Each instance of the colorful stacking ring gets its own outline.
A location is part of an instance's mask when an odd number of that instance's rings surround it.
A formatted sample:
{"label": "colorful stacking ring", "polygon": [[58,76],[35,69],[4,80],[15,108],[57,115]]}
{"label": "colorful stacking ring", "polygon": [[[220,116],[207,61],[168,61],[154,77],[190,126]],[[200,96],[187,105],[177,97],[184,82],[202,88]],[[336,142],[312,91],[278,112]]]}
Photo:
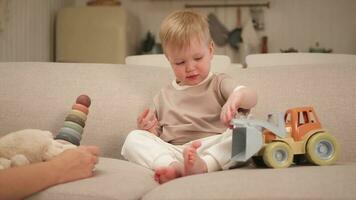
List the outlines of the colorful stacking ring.
{"label": "colorful stacking ring", "polygon": [[59,131],[55,138],[56,139],[67,140],[65,141],[71,142],[71,143],[76,145],[80,145],[81,138],[82,136],[89,111],[89,107],[91,103],[91,102],[90,98],[86,95],[81,95],[76,98],[76,103],[72,105],[72,110],[67,115],[65,119],[65,121],[62,127]]}
{"label": "colorful stacking ring", "polygon": [[87,120],[87,115],[84,113],[78,110],[70,110],[72,111],[68,114],[71,115],[76,115],[81,118],[85,121]]}
{"label": "colorful stacking ring", "polygon": [[65,119],[65,121],[70,121],[78,124],[82,127],[84,128],[85,126],[85,120],[84,120],[78,116],[77,115],[69,114]]}
{"label": "colorful stacking ring", "polygon": [[80,142],[81,138],[81,134],[76,131],[76,130],[66,127],[62,127],[59,131],[59,134],[66,133],[72,135],[78,139]]}
{"label": "colorful stacking ring", "polygon": [[67,127],[72,129],[76,131],[81,134],[83,133],[83,127],[82,127],[78,124],[71,121],[65,121],[63,127]]}
{"label": "colorful stacking ring", "polygon": [[65,132],[60,132],[55,138],[55,139],[59,139],[67,141],[75,145],[79,146],[80,142],[80,140],[78,140],[78,138],[73,135],[70,134]]}
{"label": "colorful stacking ring", "polygon": [[86,114],[87,116],[89,112],[89,109],[85,106],[81,104],[74,104],[72,107],[72,109],[81,111],[82,112]]}

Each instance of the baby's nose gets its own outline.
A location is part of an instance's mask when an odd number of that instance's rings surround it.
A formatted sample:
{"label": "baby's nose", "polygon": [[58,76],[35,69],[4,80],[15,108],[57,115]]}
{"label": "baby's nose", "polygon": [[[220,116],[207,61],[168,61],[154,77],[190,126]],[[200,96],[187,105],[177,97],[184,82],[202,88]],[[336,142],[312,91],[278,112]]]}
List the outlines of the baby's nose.
{"label": "baby's nose", "polygon": [[187,62],[186,71],[189,72],[195,70],[196,66],[196,62],[192,61],[188,63]]}

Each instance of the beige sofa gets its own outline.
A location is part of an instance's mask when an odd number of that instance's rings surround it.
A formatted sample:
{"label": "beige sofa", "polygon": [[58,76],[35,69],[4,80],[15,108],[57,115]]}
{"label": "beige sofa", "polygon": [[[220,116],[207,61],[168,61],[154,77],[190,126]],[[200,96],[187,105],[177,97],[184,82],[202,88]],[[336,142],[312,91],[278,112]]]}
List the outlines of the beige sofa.
{"label": "beige sofa", "polygon": [[152,96],[164,85],[172,81],[173,75],[169,68],[112,64],[33,63],[0,63],[0,135],[21,129],[30,128],[49,130],[55,134],[60,128],[76,97],[80,94],[87,94],[93,99],[83,137],[82,144],[98,145],[103,152],[94,177],[52,187],[29,198],[34,200],[45,199],[57,200],[64,199],[92,200],[137,199],[149,200],[166,199],[356,199],[356,107],[355,103],[356,95],[356,63],[346,64],[335,64],[265,67],[241,69],[232,67],[224,70],[245,85],[255,88],[259,95],[259,103],[253,111],[255,118],[265,119],[267,113],[283,112],[288,108],[305,105],[313,105],[322,123],[334,134],[341,146],[341,156],[337,164],[332,166],[295,166],[285,169],[269,169],[248,167],[180,178],[159,186],[153,179],[153,171],[123,160],[119,152],[127,134],[134,128],[137,115],[146,107],[150,105]]}

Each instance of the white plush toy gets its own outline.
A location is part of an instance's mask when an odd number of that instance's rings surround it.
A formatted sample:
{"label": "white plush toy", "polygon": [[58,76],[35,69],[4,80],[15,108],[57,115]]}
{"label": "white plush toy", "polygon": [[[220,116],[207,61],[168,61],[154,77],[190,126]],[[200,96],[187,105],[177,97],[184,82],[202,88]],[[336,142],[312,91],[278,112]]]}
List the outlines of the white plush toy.
{"label": "white plush toy", "polygon": [[0,138],[0,170],[5,169],[10,167],[26,165],[26,164],[40,162],[49,160],[55,156],[61,153],[67,149],[75,148],[78,146],[68,143],[62,143],[57,140],[53,139],[52,133],[48,131],[39,130],[35,129],[26,129],[11,133],[10,133]]}

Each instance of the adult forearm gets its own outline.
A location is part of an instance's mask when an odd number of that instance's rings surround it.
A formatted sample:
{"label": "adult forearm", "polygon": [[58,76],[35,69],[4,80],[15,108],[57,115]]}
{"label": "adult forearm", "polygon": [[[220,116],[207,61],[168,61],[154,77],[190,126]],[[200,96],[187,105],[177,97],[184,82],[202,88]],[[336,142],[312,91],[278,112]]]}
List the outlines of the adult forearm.
{"label": "adult forearm", "polygon": [[51,170],[50,163],[46,162],[38,163],[20,167],[15,167],[0,171],[0,199],[22,199],[36,192],[40,191],[49,187],[56,184],[58,180],[58,176],[57,176],[55,171]]}
{"label": "adult forearm", "polygon": [[94,146],[81,146],[81,147],[64,151],[64,152],[48,161],[27,165],[25,166],[12,168],[0,171],[0,199],[22,199],[32,194],[40,191],[54,185],[67,182],[90,177],[93,176],[93,171],[96,163],[98,163],[98,158],[100,151],[98,147]]}

